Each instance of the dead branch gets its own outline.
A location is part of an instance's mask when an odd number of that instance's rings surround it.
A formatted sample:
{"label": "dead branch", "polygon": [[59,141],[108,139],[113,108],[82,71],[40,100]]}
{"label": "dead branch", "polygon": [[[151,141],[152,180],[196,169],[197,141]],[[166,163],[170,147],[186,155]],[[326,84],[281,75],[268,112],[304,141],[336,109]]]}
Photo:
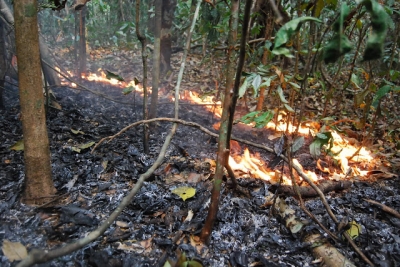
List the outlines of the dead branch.
{"label": "dead branch", "polygon": [[343,254],[342,254],[325,239],[319,234],[315,234],[306,237],[304,241],[310,243],[314,257],[322,260],[322,266],[337,267],[356,267],[352,262],[345,258]]}
{"label": "dead branch", "polygon": [[[323,181],[319,184],[317,186],[323,193],[327,193],[333,191],[337,191],[346,189],[351,187],[352,183],[351,181],[332,181],[328,180],[330,181]],[[282,185],[279,187],[275,186],[277,185],[273,185],[269,188],[273,190],[274,190],[275,187],[277,189],[276,193],[281,194],[293,196],[297,196],[296,192],[294,192],[293,187],[288,185]],[[303,186],[299,187],[299,192],[301,196],[302,197],[306,198],[310,198],[318,196],[317,192],[310,186]]]}
{"label": "dead branch", "polygon": [[386,205],[383,204],[370,199],[363,199],[363,200],[368,202],[381,208],[383,211],[387,212],[400,219],[400,213],[395,210],[391,208]]}
{"label": "dead branch", "polygon": [[307,230],[305,230],[305,224],[296,216],[296,212],[287,205],[284,200],[283,200],[278,197],[274,205],[274,209],[285,224],[289,231],[295,236],[299,237],[305,235],[304,242],[309,243],[309,247],[312,251],[316,259],[320,257],[324,265],[322,266],[333,267],[340,267],[344,266],[349,267],[355,267],[355,265],[347,259],[334,247],[325,239],[319,234],[313,234],[307,233]]}

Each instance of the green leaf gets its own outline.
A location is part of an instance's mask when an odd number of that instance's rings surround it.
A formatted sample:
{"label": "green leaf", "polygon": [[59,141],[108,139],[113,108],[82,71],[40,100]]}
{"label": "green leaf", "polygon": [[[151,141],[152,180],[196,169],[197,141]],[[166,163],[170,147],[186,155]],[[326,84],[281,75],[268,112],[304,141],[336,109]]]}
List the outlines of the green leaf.
{"label": "green leaf", "polygon": [[255,117],[261,112],[259,111],[255,111],[251,112],[247,114],[242,117],[241,117],[239,121],[246,124],[249,124],[254,121]]}
{"label": "green leaf", "polygon": [[291,54],[289,49],[285,47],[281,47],[274,49],[272,52],[273,54],[278,55],[282,55],[288,58],[294,58],[295,56]]}
{"label": "green leaf", "polygon": [[247,78],[246,78],[243,83],[241,87],[240,86],[239,91],[238,95],[239,93],[239,98],[243,97],[243,96],[245,93],[248,87],[248,85]]}
{"label": "green leaf", "polygon": [[325,46],[323,55],[325,64],[326,63],[333,63],[337,61],[341,56],[351,51],[352,47],[352,44],[348,38],[344,34],[340,33],[338,33],[331,39],[329,43]]}
{"label": "green leaf", "polygon": [[279,87],[278,85],[277,92],[280,98],[281,102],[286,103],[286,104],[289,103],[285,98],[283,91],[280,85]]}
{"label": "green leaf", "polygon": [[318,158],[321,154],[321,150],[322,144],[320,140],[318,139],[316,140],[311,143],[309,149],[310,147],[310,153],[314,158]]}
{"label": "green leaf", "polygon": [[96,143],[92,141],[87,143],[86,143],[79,146],[74,147],[76,146],[71,147],[72,150],[78,153],[81,153],[81,151],[86,149],[94,145]]}
{"label": "green leaf", "polygon": [[257,92],[261,84],[261,82],[262,80],[260,75],[258,74],[257,73],[252,82],[252,85],[255,91],[255,93]]}
{"label": "green leaf", "polygon": [[126,87],[122,92],[125,96],[126,95],[130,93],[135,90],[133,87],[134,86],[128,86],[130,87]]}
{"label": "green leaf", "polygon": [[71,128],[71,132],[74,134],[86,134],[84,132],[79,130],[75,130]]}
{"label": "green leaf", "polygon": [[359,84],[362,83],[362,82],[358,76],[354,73],[352,73],[351,77],[351,81],[359,90],[360,88]]}
{"label": "green leaf", "polygon": [[288,111],[292,113],[295,113],[294,109],[287,104],[285,102],[284,106],[286,109]]}
{"label": "green leaf", "polygon": [[18,141],[9,148],[10,150],[19,151],[23,151],[24,149],[24,143],[23,139],[22,139]]}
{"label": "green leaf", "polygon": [[316,136],[317,138],[325,140],[325,139],[329,139],[328,138],[325,134],[321,133],[317,133]]}
{"label": "green leaf", "polygon": [[316,136],[315,140],[310,144],[310,153],[314,158],[318,158],[321,154],[321,150],[322,146],[330,144],[329,145],[329,150],[333,145],[333,140],[332,133],[330,132],[325,132],[321,133],[317,133]]}
{"label": "green leaf", "polygon": [[263,112],[262,114],[257,117],[254,118],[254,122],[256,122],[255,128],[262,128],[271,121],[274,115],[275,114],[271,111],[266,111],[268,112]]}
{"label": "green leaf", "polygon": [[349,223],[350,227],[347,231],[346,229],[346,231],[353,240],[355,239],[361,234],[362,230],[361,226],[354,221],[353,221]]}
{"label": "green leaf", "polygon": [[390,18],[384,9],[380,4],[375,1],[371,0],[364,0],[362,3],[364,4],[368,12],[370,13],[371,17],[372,32],[369,36],[367,42],[366,48],[364,52],[363,59],[365,61],[371,60],[378,59],[382,56],[383,52],[383,48],[387,30],[388,29],[388,25],[391,19]]}
{"label": "green leaf", "polygon": [[292,82],[288,82],[288,84],[289,84],[294,88],[299,89],[302,87],[296,83]]}
{"label": "green leaf", "polygon": [[119,81],[124,81],[124,79],[120,76],[117,74],[110,71],[106,70],[106,78],[110,80],[111,79],[115,79]]}
{"label": "green leaf", "polygon": [[298,31],[301,27],[302,23],[309,21],[314,21],[320,23],[323,21],[313,17],[304,16],[306,17],[302,17],[294,19],[288,22],[280,28],[276,35],[275,40],[274,50],[286,44],[291,38],[294,33]]}
{"label": "green leaf", "polygon": [[294,153],[300,149],[304,144],[305,143],[304,139],[305,140],[303,136],[296,138],[293,143],[291,147],[291,152]]}
{"label": "green leaf", "polygon": [[384,87],[379,88],[379,90],[377,91],[373,100],[372,106],[375,108],[377,108],[379,102],[382,97],[383,97],[391,91],[392,87],[393,86],[387,85],[382,86]]}

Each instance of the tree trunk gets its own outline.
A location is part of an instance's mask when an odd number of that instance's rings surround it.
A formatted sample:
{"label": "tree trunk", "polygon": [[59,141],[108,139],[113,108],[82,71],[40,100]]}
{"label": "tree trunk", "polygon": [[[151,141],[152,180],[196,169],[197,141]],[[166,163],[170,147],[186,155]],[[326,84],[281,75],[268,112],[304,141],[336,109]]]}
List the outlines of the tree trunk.
{"label": "tree trunk", "polygon": [[151,102],[149,114],[149,119],[157,117],[158,95],[159,84],[160,78],[160,45],[161,23],[161,13],[163,2],[163,0],[156,0],[155,5],[155,17],[154,40],[153,62],[152,75],[152,85]]}
{"label": "tree trunk", "polygon": [[227,60],[226,84],[224,98],[223,108],[220,126],[218,144],[217,163],[213,186],[209,211],[203,228],[201,234],[201,240],[204,242],[208,242],[212,231],[213,226],[217,216],[218,209],[224,169],[228,161],[230,151],[229,150],[229,126],[228,128],[231,102],[232,101],[231,92],[234,84],[233,79],[235,71],[236,62],[235,57],[235,46],[237,38],[237,33],[239,17],[240,4],[239,0],[232,0],[230,11],[231,15],[229,25]]}
{"label": "tree trunk", "polygon": [[2,110],[5,108],[4,105],[3,94],[4,96],[4,82],[6,71],[6,70],[5,49],[6,43],[5,45],[4,30],[4,24],[1,19],[0,21],[0,110]]}
{"label": "tree trunk", "polygon": [[24,138],[25,181],[25,186],[22,201],[27,204],[39,204],[49,201],[46,199],[56,193],[51,176],[51,172],[49,142],[47,133],[43,94],[42,87],[42,81],[39,46],[39,40],[37,18],[37,0],[20,0],[14,2],[14,11],[16,35],[16,43],[18,58],[18,70],[21,112],[22,125]]}
{"label": "tree trunk", "polygon": [[80,36],[79,43],[79,76],[82,77],[83,75],[86,76],[87,70],[87,65],[86,44],[86,13],[87,9],[86,4],[80,11],[79,36]]}
{"label": "tree trunk", "polygon": [[[61,86],[61,82],[57,72],[55,71],[47,65],[42,63],[41,65],[44,75],[45,78],[48,84],[51,88],[57,86]],[[53,66],[55,65],[49,51],[49,49],[43,37],[39,35],[39,39],[40,53],[41,59],[50,65]]]}
{"label": "tree trunk", "polygon": [[160,37],[161,41],[161,48],[160,46],[161,59],[160,74],[164,74],[171,70],[171,65],[170,61],[171,57],[172,41],[172,35],[171,30],[174,17],[174,13],[177,5],[177,0],[167,0],[163,2],[162,8],[162,12],[161,35]]}
{"label": "tree trunk", "polygon": [[[141,54],[142,54],[143,74],[143,82],[142,80],[143,88],[143,118],[144,120],[148,119],[148,115],[147,104],[148,100],[147,85],[147,58],[148,56],[146,46],[147,48],[147,41],[145,35],[141,32],[140,25],[141,17],[140,10],[141,2],[140,0],[136,0],[136,16],[135,20],[136,26],[136,33],[138,38],[141,43],[142,47]],[[149,133],[148,124],[143,124],[143,145],[144,153],[149,154]]]}

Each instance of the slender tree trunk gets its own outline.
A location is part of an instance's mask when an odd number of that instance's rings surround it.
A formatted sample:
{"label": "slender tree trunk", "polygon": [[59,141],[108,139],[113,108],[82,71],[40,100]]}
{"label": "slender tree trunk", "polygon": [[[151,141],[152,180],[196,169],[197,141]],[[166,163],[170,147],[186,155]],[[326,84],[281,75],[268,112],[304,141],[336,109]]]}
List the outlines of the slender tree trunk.
{"label": "slender tree trunk", "polygon": [[[143,83],[142,81],[143,87],[143,118],[144,120],[148,119],[148,115],[147,104],[148,100],[147,83],[147,56],[148,58],[147,51],[147,43],[146,38],[140,29],[140,17],[141,19],[140,10],[141,0],[136,0],[136,16],[135,20],[136,24],[136,33],[138,38],[141,43],[142,47],[141,54],[142,52],[143,75]],[[143,145],[144,153],[148,154],[149,152],[149,135],[148,124],[144,124],[143,127]]]}
{"label": "slender tree trunk", "polygon": [[172,45],[172,35],[171,30],[174,17],[174,13],[177,5],[177,0],[164,0],[162,7],[162,13],[161,34],[161,38],[160,36],[161,42],[160,48],[161,58],[161,65],[160,70],[161,74],[164,74],[171,70],[171,62],[170,64]]}
{"label": "slender tree trunk", "polygon": [[[47,65],[42,63],[41,65],[45,78],[48,83],[50,87],[59,86],[61,86],[61,82],[57,72],[55,71]],[[44,39],[41,35],[39,35],[39,39],[40,53],[41,59],[50,65],[53,66],[55,65],[53,60],[50,54],[49,49]]]}
{"label": "slender tree trunk", "polygon": [[233,87],[233,79],[235,71],[235,46],[237,38],[237,33],[239,14],[239,0],[231,0],[231,14],[229,28],[227,59],[226,85],[225,89],[223,109],[221,120],[219,136],[216,172],[214,178],[214,183],[212,191],[211,202],[206,221],[201,233],[201,238],[204,242],[208,241],[217,215],[223,174],[225,166],[228,160],[229,154],[228,124],[229,122],[229,109],[231,102],[231,91]]}
{"label": "slender tree trunk", "polygon": [[87,73],[87,65],[86,44],[86,13],[87,9],[86,4],[80,11],[80,17],[79,15],[80,20],[79,27],[79,37],[80,35],[79,44],[79,73],[81,77]]}
{"label": "slender tree trunk", "polygon": [[6,43],[5,45],[4,30],[4,24],[0,18],[0,110],[2,110],[6,107],[4,107],[4,102],[3,98],[4,94],[4,81],[7,67],[6,64],[5,55],[6,57],[5,51]]}
{"label": "slender tree trunk", "polygon": [[51,176],[51,171],[49,141],[47,133],[42,83],[37,16],[37,0],[19,0],[14,2],[14,11],[16,35],[16,43],[18,59],[18,70],[21,112],[22,124],[24,139],[25,181],[25,187],[23,195],[23,201],[27,204],[40,204],[49,200],[45,197],[50,197],[56,193]]}
{"label": "slender tree trunk", "polygon": [[149,119],[157,117],[158,95],[158,90],[160,79],[160,46],[161,24],[161,15],[163,0],[155,0],[155,17],[154,40],[153,62],[152,75],[152,85],[151,102],[149,114]]}

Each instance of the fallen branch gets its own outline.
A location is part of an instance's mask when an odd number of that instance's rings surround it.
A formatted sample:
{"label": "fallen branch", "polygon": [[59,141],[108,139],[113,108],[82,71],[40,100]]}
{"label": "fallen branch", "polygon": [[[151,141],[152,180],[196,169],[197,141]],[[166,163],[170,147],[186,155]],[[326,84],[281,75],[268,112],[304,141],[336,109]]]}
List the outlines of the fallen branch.
{"label": "fallen branch", "polygon": [[[352,183],[351,181],[333,181],[329,180],[327,181],[323,181],[316,186],[325,194],[332,191],[338,191],[346,189],[351,187]],[[297,193],[293,190],[293,186],[287,185],[280,185],[279,187],[276,185],[272,185],[269,189],[273,191],[278,194],[281,194],[293,196],[297,196]],[[308,198],[314,197],[318,196],[317,192],[310,186],[303,186],[299,187],[299,192],[301,196],[301,197]]]}
{"label": "fallen branch", "polygon": [[343,254],[342,254],[325,239],[319,234],[315,234],[305,237],[304,241],[309,243],[313,254],[316,259],[321,259],[321,266],[338,267],[355,267],[355,265],[349,260],[345,258]]}
{"label": "fallen branch", "polygon": [[284,200],[283,200],[278,197],[275,202],[274,209],[278,214],[288,229],[293,235],[298,237],[306,235],[303,242],[307,242],[315,258],[320,259],[324,266],[331,267],[356,267],[350,260],[346,259],[343,255],[324,238],[319,234],[313,234],[307,233],[304,223],[296,216],[296,212],[287,205]]}
{"label": "fallen branch", "polygon": [[370,199],[363,199],[363,200],[368,202],[381,208],[382,210],[387,212],[400,219],[400,213],[393,209],[383,204]]}

